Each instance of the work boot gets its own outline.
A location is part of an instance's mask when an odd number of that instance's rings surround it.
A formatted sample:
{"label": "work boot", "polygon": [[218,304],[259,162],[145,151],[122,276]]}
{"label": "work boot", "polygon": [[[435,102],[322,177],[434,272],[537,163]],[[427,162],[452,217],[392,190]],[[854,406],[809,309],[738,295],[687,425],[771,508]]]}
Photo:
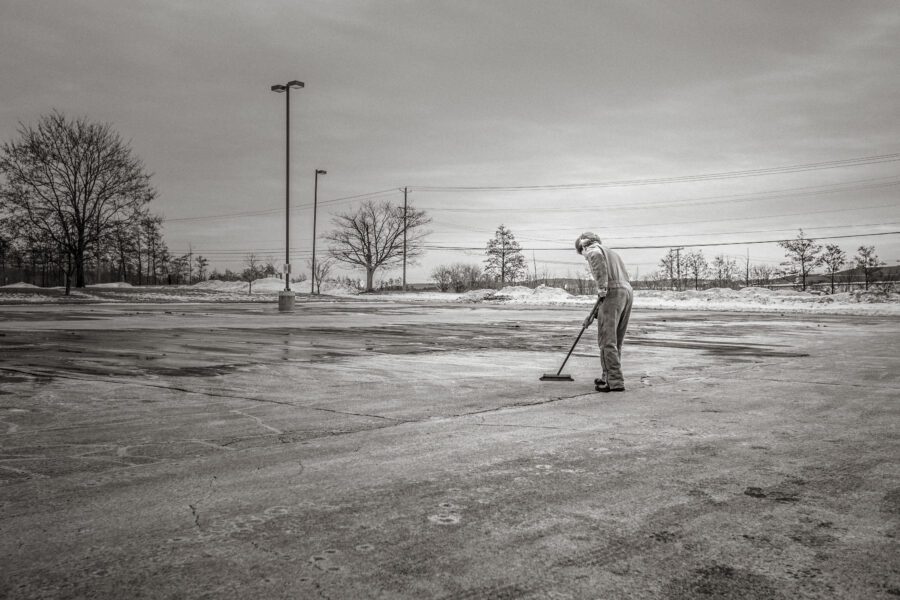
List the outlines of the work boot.
{"label": "work boot", "polygon": [[597,392],[609,393],[607,392],[625,392],[625,387],[619,388],[610,388],[609,384],[604,383],[603,385],[599,385],[599,384],[594,387]]}
{"label": "work boot", "polygon": [[602,378],[595,378],[594,382],[596,387],[597,386],[606,386],[607,384],[605,379],[601,377]]}

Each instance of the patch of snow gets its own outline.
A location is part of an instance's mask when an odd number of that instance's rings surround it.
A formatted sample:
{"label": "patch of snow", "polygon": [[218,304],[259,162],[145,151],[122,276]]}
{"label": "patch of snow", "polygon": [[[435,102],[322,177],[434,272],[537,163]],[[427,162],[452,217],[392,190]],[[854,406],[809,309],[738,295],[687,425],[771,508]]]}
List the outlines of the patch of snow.
{"label": "patch of snow", "polygon": [[[48,297],[36,294],[12,293],[0,295],[0,304],[12,304],[35,303],[48,303]],[[6,288],[11,286],[2,286]]]}
{"label": "patch of snow", "polygon": [[[234,293],[248,293],[248,283],[244,281],[230,281],[208,280],[188,286],[195,289]],[[254,280],[252,288],[252,294],[275,294],[285,289],[285,283],[283,279],[270,277]],[[325,281],[321,287],[321,293],[325,295],[346,296],[357,295],[357,290],[336,282]],[[290,287],[295,293],[304,294],[311,294],[311,284],[308,280],[301,282],[292,282]]]}
{"label": "patch of snow", "polygon": [[[720,288],[698,291],[639,290],[635,292],[634,306],[636,310],[664,310],[801,313],[863,315],[900,315],[900,293],[879,288],[826,295],[819,295],[787,289],[772,290],[756,287],[738,289]],[[0,294],[0,304],[30,303],[52,303],[72,301],[189,303],[206,302],[273,302],[278,291],[283,290],[283,279],[265,278],[254,282],[252,294],[248,294],[248,282],[205,281],[193,285],[132,287],[127,292],[95,296],[72,289],[72,296],[31,293],[15,293],[12,289]],[[322,295],[353,297],[357,299],[375,302],[455,302],[499,304],[591,306],[597,298],[593,295],[574,296],[562,289],[544,286],[533,289],[522,286],[507,286],[500,290],[482,289],[462,293],[419,291],[361,294],[355,289],[327,281],[322,287]],[[292,290],[302,294],[309,294],[309,281],[290,284]],[[3,288],[38,288],[21,281]],[[130,287],[126,285],[105,284],[97,287]]]}
{"label": "patch of snow", "polygon": [[[900,294],[881,290],[857,291],[841,294],[821,295],[786,289],[772,290],[756,287],[749,287],[738,290],[727,288],[714,288],[700,291],[690,290],[679,292],[664,290],[639,290],[635,292],[634,307],[638,309],[698,310],[719,310],[737,312],[776,312],[873,315],[900,315]],[[509,286],[498,291],[488,290],[475,290],[461,295],[458,301],[515,304],[567,304],[590,305],[596,300],[594,295],[573,296],[564,290],[542,286],[534,290],[520,286]]]}
{"label": "patch of snow", "polygon": [[125,282],[112,282],[110,283],[94,284],[86,286],[88,288],[130,288],[134,287],[129,283]]}
{"label": "patch of snow", "polygon": [[497,291],[492,289],[479,289],[473,290],[464,293],[457,299],[461,302],[481,302],[492,298],[496,295]]}
{"label": "patch of snow", "polygon": [[188,287],[204,290],[232,292],[246,292],[248,288],[247,282],[237,281],[208,280],[199,282]]}
{"label": "patch of snow", "polygon": [[40,287],[29,283],[21,282],[5,285],[0,287],[5,288],[27,288],[36,289]]}
{"label": "patch of snow", "polygon": [[285,290],[285,281],[274,277],[269,277],[267,278],[258,279],[253,281],[252,290],[253,293],[276,293]]}
{"label": "patch of snow", "polygon": [[523,286],[508,286],[501,289],[492,295],[485,298],[493,301],[517,304],[554,304],[570,302],[576,298],[566,291],[560,288],[553,288],[545,285],[541,285],[534,289]]}

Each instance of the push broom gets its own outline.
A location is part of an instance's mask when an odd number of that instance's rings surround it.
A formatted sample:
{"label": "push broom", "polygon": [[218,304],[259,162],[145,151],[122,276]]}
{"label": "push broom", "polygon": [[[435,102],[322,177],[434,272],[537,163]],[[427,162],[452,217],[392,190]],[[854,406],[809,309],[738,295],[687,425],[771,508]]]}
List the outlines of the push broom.
{"label": "push broom", "polygon": [[[557,373],[544,373],[540,378],[541,381],[574,381],[573,377],[568,374],[562,374],[562,370],[570,356],[574,350],[588,325],[584,324],[576,339],[564,360]],[[599,296],[590,314],[595,316],[603,299]]]}

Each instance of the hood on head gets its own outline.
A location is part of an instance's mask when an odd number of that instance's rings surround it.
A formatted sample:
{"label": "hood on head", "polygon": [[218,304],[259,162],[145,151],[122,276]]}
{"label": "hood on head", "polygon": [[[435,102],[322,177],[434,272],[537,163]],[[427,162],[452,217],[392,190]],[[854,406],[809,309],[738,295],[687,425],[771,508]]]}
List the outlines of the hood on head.
{"label": "hood on head", "polygon": [[580,255],[584,248],[595,243],[602,246],[602,240],[598,235],[590,231],[586,231],[579,236],[575,243],[576,249]]}

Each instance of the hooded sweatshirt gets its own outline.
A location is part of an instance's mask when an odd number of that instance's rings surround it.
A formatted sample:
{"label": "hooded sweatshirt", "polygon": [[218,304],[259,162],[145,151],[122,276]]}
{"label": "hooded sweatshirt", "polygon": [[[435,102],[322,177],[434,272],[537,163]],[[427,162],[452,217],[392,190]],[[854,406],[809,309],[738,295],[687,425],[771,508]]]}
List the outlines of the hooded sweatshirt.
{"label": "hooded sweatshirt", "polygon": [[583,248],[582,254],[588,262],[593,276],[597,284],[599,296],[606,296],[608,289],[613,288],[622,288],[631,289],[624,263],[618,254],[596,242],[593,242]]}

